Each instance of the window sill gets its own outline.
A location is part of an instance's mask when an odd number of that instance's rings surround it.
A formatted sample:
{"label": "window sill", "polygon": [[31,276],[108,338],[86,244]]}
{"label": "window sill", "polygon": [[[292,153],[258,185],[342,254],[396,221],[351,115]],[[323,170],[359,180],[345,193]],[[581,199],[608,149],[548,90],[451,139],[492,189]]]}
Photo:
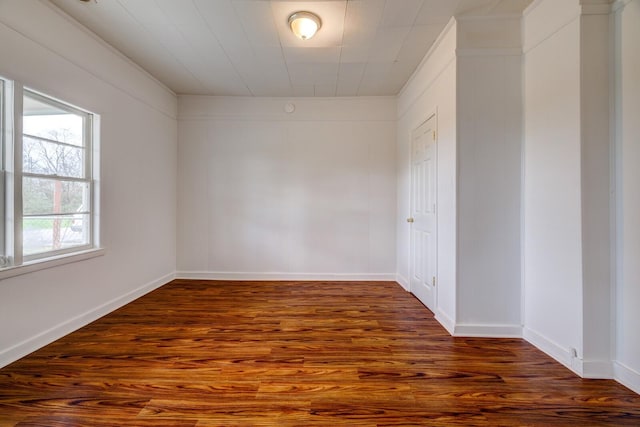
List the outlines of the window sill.
{"label": "window sill", "polygon": [[106,251],[104,248],[95,248],[83,251],[71,253],[25,263],[19,266],[11,266],[0,269],[0,280],[54,267],[89,259],[104,255]]}

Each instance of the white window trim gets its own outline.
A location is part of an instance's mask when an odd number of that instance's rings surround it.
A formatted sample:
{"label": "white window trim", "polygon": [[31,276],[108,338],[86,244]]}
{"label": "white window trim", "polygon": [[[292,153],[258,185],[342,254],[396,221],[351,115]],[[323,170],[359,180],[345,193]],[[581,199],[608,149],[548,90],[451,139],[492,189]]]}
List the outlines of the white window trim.
{"label": "white window trim", "polygon": [[[75,107],[44,94],[22,87],[22,93],[24,97],[25,91],[30,97],[72,114],[84,116],[83,129],[83,148],[85,152],[82,178],[70,177],[59,177],[65,181],[87,182],[89,188],[89,197],[90,213],[94,212],[94,204],[93,200],[94,188],[93,159],[94,154],[92,141],[94,136],[92,132],[93,126],[93,114],[82,109]],[[24,246],[22,240],[18,243],[22,246],[15,248],[15,253],[22,253],[22,264],[43,259],[48,259],[60,255],[80,252],[94,248],[94,237],[93,218],[91,218],[89,232],[89,241],[85,244],[67,248],[26,255],[24,255]],[[46,174],[26,173],[22,170],[23,164],[23,153],[24,129],[19,138],[14,139],[14,166],[16,179],[22,184],[24,176],[48,179],[54,179],[56,176]],[[22,207],[15,210],[15,220],[23,225],[24,215]],[[57,144],[57,141],[51,141]]]}
{"label": "white window trim", "polygon": [[[2,148],[5,147],[5,141],[9,138],[6,122],[11,118],[5,112],[7,107],[6,104],[7,100],[6,100],[9,83],[2,79],[0,79],[0,255],[6,254],[5,247],[6,243],[5,236],[5,173],[5,169],[4,165],[5,161],[5,153]],[[3,264],[6,260],[6,258],[2,262]]]}
{"label": "white window trim", "polygon": [[22,148],[23,128],[22,124],[24,85],[17,80],[3,79],[4,83],[4,104],[0,109],[0,113],[4,113],[4,133],[0,137],[0,147],[3,147],[4,173],[0,173],[0,183],[4,189],[4,212],[0,212],[0,219],[3,223],[5,252],[6,256],[11,258],[11,265],[0,268],[0,280],[57,266],[89,259],[104,255],[107,251],[100,246],[100,224],[99,220],[100,180],[99,134],[100,116],[30,88],[29,92],[34,93],[67,108],[88,114],[88,124],[85,128],[86,149],[90,156],[85,156],[85,168],[90,187],[91,225],[88,244],[59,250],[24,256],[22,244],[22,161]]}
{"label": "white window trim", "polygon": [[25,263],[21,265],[11,266],[0,269],[0,280],[46,269],[58,266],[89,259],[105,255],[107,249],[103,248],[92,248],[92,249],[45,258],[42,258]]}

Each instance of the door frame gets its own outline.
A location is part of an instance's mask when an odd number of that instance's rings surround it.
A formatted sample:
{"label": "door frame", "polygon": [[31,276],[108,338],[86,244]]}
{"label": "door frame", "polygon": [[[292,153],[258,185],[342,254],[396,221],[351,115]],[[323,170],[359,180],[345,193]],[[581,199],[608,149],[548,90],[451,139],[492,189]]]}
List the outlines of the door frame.
{"label": "door frame", "polygon": [[[407,218],[411,217],[413,210],[413,170],[413,135],[420,127],[433,118],[434,119],[435,141],[435,165],[434,163],[436,180],[435,187],[435,198],[436,202],[435,215],[435,262],[434,269],[436,281],[433,291],[434,316],[438,305],[438,284],[439,280],[438,269],[439,250],[438,249],[439,235],[438,231],[439,217],[438,168],[438,143],[439,139],[438,118],[437,106],[431,113],[427,114],[425,119],[420,121],[411,128],[409,135],[409,149],[410,153],[409,158],[409,215]],[[413,251],[412,244],[412,224],[409,223],[408,254],[408,291],[413,294],[411,280],[413,270],[412,267]]]}

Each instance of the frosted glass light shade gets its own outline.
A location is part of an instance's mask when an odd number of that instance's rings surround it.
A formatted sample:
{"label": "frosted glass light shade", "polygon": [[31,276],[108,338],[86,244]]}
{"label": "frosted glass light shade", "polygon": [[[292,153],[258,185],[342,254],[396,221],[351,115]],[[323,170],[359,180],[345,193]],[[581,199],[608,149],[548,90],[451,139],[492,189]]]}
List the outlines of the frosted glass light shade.
{"label": "frosted glass light shade", "polygon": [[312,38],[321,26],[321,21],[318,16],[310,12],[299,11],[290,16],[288,21],[292,31],[299,39],[306,40]]}

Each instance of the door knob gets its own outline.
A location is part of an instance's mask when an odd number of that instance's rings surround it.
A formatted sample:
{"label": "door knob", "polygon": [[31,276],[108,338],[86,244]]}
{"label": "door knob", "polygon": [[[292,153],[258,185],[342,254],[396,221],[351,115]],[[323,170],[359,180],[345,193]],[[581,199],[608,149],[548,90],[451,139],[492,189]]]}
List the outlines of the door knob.
{"label": "door knob", "polygon": [[414,218],[410,217],[405,220],[409,223],[413,223],[414,222]]}

